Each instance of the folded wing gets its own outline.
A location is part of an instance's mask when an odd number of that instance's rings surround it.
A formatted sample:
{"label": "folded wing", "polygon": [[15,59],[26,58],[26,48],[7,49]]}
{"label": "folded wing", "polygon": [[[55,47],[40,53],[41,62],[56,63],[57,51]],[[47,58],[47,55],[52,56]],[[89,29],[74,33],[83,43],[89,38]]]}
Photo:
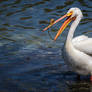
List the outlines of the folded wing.
{"label": "folded wing", "polygon": [[84,53],[92,56],[92,38],[88,38],[87,36],[83,35],[81,36],[75,37],[72,41],[74,47],[80,51],[84,52]]}

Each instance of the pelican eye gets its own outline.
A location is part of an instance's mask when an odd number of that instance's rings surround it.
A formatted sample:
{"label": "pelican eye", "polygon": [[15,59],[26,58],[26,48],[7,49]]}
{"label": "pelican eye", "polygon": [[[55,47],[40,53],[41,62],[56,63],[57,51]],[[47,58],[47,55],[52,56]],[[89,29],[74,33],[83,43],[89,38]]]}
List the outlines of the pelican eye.
{"label": "pelican eye", "polygon": [[73,11],[70,11],[67,15],[67,16],[71,16],[73,13]]}

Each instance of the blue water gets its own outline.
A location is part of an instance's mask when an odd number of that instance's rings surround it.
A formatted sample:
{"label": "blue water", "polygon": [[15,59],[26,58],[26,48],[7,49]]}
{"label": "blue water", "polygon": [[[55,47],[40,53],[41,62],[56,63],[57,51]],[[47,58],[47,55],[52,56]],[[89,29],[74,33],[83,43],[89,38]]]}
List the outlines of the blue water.
{"label": "blue water", "polygon": [[83,34],[87,35],[92,37],[92,1],[90,0],[0,0],[0,52],[0,92],[65,92],[89,92],[92,88],[90,87],[90,83],[88,77],[84,78],[82,76],[80,81],[76,79],[77,75],[69,70],[67,66],[64,62],[62,55],[62,50],[69,28],[69,27],[65,30],[61,36],[55,41],[52,40],[56,34],[57,31],[60,27],[62,23],[61,21],[47,31],[42,33],[42,29],[46,27],[49,23],[50,19],[54,18],[55,20],[62,16],[67,12],[69,8],[74,7],[78,7],[82,10],[84,17],[81,22],[77,29],[76,28],[75,36]]}

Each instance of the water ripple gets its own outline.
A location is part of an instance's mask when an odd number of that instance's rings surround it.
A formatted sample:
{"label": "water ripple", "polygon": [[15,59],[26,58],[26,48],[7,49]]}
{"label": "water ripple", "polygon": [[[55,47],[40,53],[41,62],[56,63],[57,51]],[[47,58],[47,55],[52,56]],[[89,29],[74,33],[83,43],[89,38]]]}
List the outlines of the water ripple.
{"label": "water ripple", "polygon": [[62,21],[56,24],[52,27],[49,30],[49,34],[46,30],[46,32],[42,32],[42,29],[49,25],[50,19],[54,18],[55,20],[59,18],[65,14],[68,10],[69,8],[74,7],[78,7],[82,10],[84,17],[80,23],[75,33],[75,35],[83,34],[90,35],[91,35],[92,31],[92,23],[91,25],[92,19],[91,13],[92,11],[92,0],[0,0],[0,52],[0,71],[1,69],[0,78],[0,92],[14,92],[12,91],[19,92],[49,92],[63,92],[67,90],[69,92],[82,92],[92,90],[92,88],[88,80],[88,77],[84,78],[85,77],[81,77],[82,81],[78,81],[76,78],[76,74],[72,72],[71,71],[70,73],[68,68],[64,62],[62,55],[62,50],[64,43],[66,39],[67,33],[69,29],[69,25],[68,27],[58,39],[57,41],[53,41],[50,37],[54,38],[54,35],[55,37],[57,31],[60,27],[63,22]]}

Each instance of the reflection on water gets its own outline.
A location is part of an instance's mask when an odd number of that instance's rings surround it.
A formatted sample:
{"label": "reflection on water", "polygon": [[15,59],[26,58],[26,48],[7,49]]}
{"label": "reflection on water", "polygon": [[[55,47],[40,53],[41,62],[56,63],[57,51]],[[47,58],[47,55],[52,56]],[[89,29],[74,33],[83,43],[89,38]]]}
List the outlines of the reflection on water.
{"label": "reflection on water", "polygon": [[90,83],[81,81],[82,82],[78,82],[73,84],[71,83],[73,85],[69,85],[68,87],[70,91],[71,92],[92,92],[92,85]]}
{"label": "reflection on water", "polygon": [[92,87],[86,76],[87,80],[87,82],[84,77],[80,78],[83,80],[80,81],[76,80],[76,78],[77,74],[72,73],[69,72],[67,67],[64,63],[62,56],[62,50],[61,50],[65,41],[67,35],[67,31],[63,32],[62,36],[58,38],[56,42],[52,40],[60,26],[62,22],[60,22],[49,29],[49,33],[47,32],[42,32],[42,29],[49,24],[49,20],[51,19],[55,19],[55,20],[67,12],[67,10],[71,7],[80,7],[83,12],[84,17],[81,22],[79,28],[78,26],[77,31],[75,35],[85,34],[91,36],[92,24],[91,26],[92,18],[92,1],[90,0],[0,0],[0,52],[0,71],[1,69],[0,78],[0,92],[29,92],[82,92],[87,92],[92,91]]}

